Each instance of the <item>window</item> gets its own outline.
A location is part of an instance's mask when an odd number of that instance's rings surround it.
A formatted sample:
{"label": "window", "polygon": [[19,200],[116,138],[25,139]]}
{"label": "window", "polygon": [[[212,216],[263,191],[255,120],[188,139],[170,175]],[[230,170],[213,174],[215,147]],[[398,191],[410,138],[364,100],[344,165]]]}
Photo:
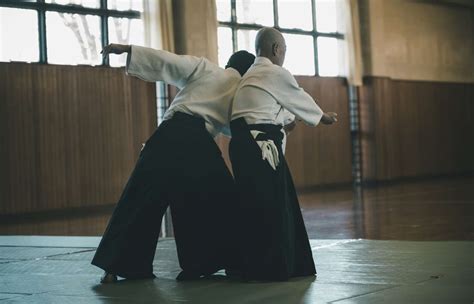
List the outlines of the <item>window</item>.
{"label": "window", "polygon": [[144,44],[144,25],[141,16],[143,9],[143,2],[139,0],[0,0],[0,61],[18,61],[63,64],[76,64],[121,66],[125,64],[126,55],[114,56],[103,59],[100,52],[103,47],[109,43],[136,44]]}
{"label": "window", "polygon": [[219,58],[219,65],[224,66],[232,52],[239,50],[246,50],[255,54],[254,44],[257,31],[265,26],[275,27],[282,32],[287,43],[287,52],[284,66],[294,74],[303,75],[335,76],[339,75],[340,56],[339,51],[341,42],[344,38],[343,34],[338,31],[338,0],[216,0],[219,25],[218,32]]}

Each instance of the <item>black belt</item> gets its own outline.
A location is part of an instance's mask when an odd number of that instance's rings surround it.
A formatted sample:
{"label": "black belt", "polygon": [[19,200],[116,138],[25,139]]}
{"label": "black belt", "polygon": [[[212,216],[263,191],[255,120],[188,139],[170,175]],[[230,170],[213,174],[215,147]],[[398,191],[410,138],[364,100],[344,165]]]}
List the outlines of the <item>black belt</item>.
{"label": "black belt", "polygon": [[178,112],[175,112],[170,120],[178,122],[182,121],[194,123],[199,124],[203,124],[201,125],[205,126],[205,121],[203,118],[192,115],[185,113],[177,111]]}
{"label": "black belt", "polygon": [[231,121],[231,131],[237,130],[245,128],[249,131],[254,130],[264,132],[256,136],[255,140],[261,141],[262,140],[273,140],[276,145],[281,145],[284,135],[281,131],[282,127],[281,125],[267,124],[247,124],[244,118],[239,118]]}

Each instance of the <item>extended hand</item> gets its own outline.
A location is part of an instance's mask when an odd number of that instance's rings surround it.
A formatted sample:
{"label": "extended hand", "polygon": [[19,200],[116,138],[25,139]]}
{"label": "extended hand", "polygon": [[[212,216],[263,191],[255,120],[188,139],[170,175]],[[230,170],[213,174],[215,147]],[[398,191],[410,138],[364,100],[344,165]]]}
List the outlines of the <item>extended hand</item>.
{"label": "extended hand", "polygon": [[337,122],[337,113],[333,112],[326,112],[328,113],[324,113],[322,118],[321,121],[324,125],[325,124],[329,125],[334,123]]}
{"label": "extended hand", "polygon": [[131,47],[129,46],[131,45],[115,44],[112,43],[104,47],[104,48],[101,52],[104,58],[105,57],[110,54],[119,54],[126,53],[130,52]]}

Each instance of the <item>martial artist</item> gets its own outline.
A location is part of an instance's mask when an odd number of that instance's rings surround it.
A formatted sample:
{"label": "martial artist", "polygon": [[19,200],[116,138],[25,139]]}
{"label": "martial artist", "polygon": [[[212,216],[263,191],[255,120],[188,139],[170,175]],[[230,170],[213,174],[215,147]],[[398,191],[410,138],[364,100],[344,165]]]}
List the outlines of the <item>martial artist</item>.
{"label": "martial artist", "polygon": [[151,137],[147,140],[125,188],[109,222],[103,237],[91,263],[105,270],[102,282],[115,282],[118,276],[131,279],[153,278],[153,261],[164,212],[170,206],[179,262],[183,271],[178,275],[177,280],[193,279],[211,274],[221,269],[234,267],[231,246],[232,235],[230,231],[235,226],[231,221],[235,195],[234,181],[213,138],[220,132],[229,133],[229,115],[231,102],[241,77],[254,61],[255,56],[245,51],[238,52],[231,56],[225,70],[205,59],[137,46],[110,44],[103,49],[103,55],[128,53],[126,68],[126,74],[148,81],[163,81],[181,89],[164,116],[164,120]]}
{"label": "martial artist", "polygon": [[240,198],[241,215],[245,217],[245,225],[242,226],[244,238],[241,238],[241,253],[243,261],[242,272],[244,280],[271,280],[282,281],[297,276],[315,275],[316,271],[308,238],[291,175],[286,162],[282,145],[285,139],[285,129],[294,127],[295,118],[315,127],[320,122],[330,125],[336,121],[336,113],[324,113],[311,97],[299,86],[291,73],[282,67],[285,57],[286,45],[282,34],[273,28],[263,28],[256,35],[256,50],[257,58],[252,66],[243,77],[233,101],[231,120],[230,124],[232,136],[229,149],[235,181]]}

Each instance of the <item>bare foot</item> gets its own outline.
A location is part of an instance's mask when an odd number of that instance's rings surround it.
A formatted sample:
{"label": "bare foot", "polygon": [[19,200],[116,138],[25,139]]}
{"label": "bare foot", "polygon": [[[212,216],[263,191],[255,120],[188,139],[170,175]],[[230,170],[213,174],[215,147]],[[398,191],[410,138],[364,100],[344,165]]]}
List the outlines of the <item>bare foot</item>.
{"label": "bare foot", "polygon": [[116,275],[105,272],[101,278],[100,283],[105,284],[113,283],[117,282],[117,277]]}

